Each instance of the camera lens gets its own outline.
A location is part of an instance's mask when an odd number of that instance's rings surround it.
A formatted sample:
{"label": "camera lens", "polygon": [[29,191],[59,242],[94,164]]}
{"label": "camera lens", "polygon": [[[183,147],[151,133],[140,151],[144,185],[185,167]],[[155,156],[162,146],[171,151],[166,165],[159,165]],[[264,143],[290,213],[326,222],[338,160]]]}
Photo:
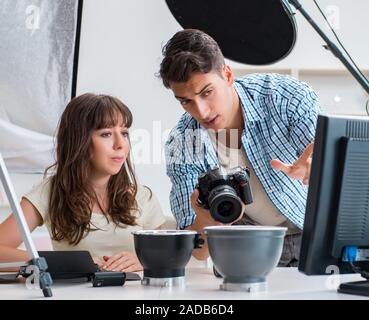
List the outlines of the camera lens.
{"label": "camera lens", "polygon": [[232,202],[227,200],[222,202],[218,205],[218,211],[219,215],[224,216],[229,215],[230,212],[234,211],[234,206]]}
{"label": "camera lens", "polygon": [[242,211],[242,206],[241,201],[238,196],[235,190],[231,187],[227,185],[221,185],[216,187],[210,192],[209,196],[209,200],[210,212],[213,218],[218,221],[224,223],[230,223],[236,220],[240,215]]}

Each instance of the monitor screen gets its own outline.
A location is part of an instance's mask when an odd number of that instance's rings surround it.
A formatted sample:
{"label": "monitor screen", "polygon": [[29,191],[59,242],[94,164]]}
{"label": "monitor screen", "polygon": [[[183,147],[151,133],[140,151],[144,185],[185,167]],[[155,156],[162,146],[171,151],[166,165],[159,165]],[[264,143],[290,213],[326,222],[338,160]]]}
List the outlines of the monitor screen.
{"label": "monitor screen", "polygon": [[352,264],[348,262],[346,254],[349,247],[354,248],[354,264],[364,270],[369,271],[369,117],[354,117],[326,116],[320,115],[318,118],[307,201],[300,256],[299,270],[308,275],[315,275],[336,273],[354,273]]}

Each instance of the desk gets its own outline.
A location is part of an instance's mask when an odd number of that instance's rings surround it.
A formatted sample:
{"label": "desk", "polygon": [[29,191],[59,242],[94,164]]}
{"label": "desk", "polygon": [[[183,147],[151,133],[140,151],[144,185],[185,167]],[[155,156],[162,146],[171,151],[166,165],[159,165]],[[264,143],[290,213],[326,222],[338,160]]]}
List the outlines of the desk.
{"label": "desk", "polygon": [[0,284],[0,299],[62,299],[81,300],[108,299],[113,300],[117,299],[126,300],[213,300],[264,299],[289,299],[293,300],[306,299],[369,299],[368,297],[344,294],[340,294],[336,290],[338,283],[363,280],[358,274],[331,276],[307,276],[301,273],[295,268],[276,268],[268,277],[268,291],[263,293],[233,292],[219,290],[219,286],[222,280],[213,275],[212,269],[203,267],[201,268],[186,268],[186,285],[184,288],[174,287],[149,287],[141,285],[139,281],[128,282],[122,287],[106,287],[94,288],[91,283],[73,283],[69,284],[56,282],[52,287],[53,294],[53,298],[43,298],[42,293],[40,289],[32,290],[26,288],[25,284],[21,283],[11,284]]}

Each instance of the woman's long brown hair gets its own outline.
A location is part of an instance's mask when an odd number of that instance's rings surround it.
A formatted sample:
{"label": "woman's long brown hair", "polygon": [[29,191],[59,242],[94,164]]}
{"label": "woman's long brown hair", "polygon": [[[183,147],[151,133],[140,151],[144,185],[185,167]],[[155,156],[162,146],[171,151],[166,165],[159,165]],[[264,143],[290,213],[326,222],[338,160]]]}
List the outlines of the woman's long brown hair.
{"label": "woman's long brown hair", "polygon": [[57,134],[56,161],[53,165],[46,169],[45,174],[52,168],[55,173],[50,179],[49,217],[53,239],[57,241],[66,240],[72,245],[77,245],[88,232],[96,230],[90,223],[93,204],[98,204],[106,217],[110,217],[115,224],[120,226],[129,225],[135,225],[135,218],[132,212],[137,209],[137,204],[135,199],[137,191],[137,184],[129,153],[125,164],[116,175],[110,177],[107,188],[108,200],[108,208],[104,211],[91,185],[89,178],[91,170],[90,160],[91,156],[92,132],[97,129],[114,127],[123,116],[124,126],[130,128],[133,119],[130,110],[119,99],[106,95],[98,95],[86,93],[71,100],[61,117]]}

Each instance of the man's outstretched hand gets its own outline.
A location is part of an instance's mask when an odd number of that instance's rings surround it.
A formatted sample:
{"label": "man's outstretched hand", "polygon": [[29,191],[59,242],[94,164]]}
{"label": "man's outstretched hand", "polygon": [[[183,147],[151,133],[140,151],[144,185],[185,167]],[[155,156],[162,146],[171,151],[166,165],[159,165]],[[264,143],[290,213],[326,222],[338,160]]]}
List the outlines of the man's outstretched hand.
{"label": "man's outstretched hand", "polygon": [[305,185],[309,183],[311,164],[311,160],[312,162],[311,156],[313,152],[314,143],[312,141],[306,148],[299,158],[292,164],[288,164],[284,163],[277,159],[274,159],[270,161],[271,166],[275,169],[283,172],[291,178],[298,180],[302,180]]}

